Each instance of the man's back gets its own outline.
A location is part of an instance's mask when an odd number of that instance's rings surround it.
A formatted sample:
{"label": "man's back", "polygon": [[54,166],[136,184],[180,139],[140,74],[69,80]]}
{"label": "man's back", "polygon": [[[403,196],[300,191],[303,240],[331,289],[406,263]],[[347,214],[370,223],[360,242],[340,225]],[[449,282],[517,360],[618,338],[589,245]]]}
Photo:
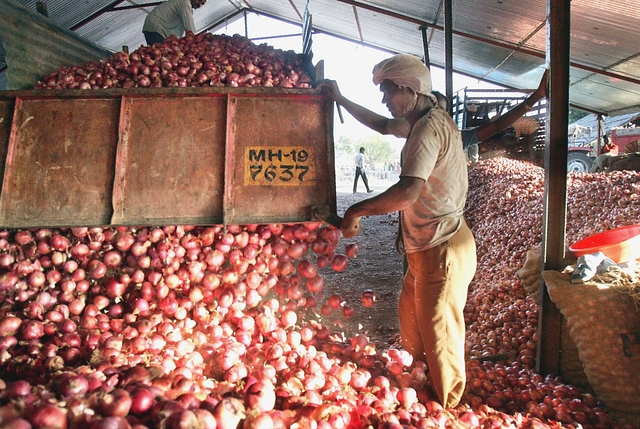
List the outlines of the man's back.
{"label": "man's back", "polygon": [[160,33],[165,38],[173,34],[181,38],[187,30],[195,32],[195,27],[190,0],[167,0],[154,8],[149,14],[145,20],[143,31]]}

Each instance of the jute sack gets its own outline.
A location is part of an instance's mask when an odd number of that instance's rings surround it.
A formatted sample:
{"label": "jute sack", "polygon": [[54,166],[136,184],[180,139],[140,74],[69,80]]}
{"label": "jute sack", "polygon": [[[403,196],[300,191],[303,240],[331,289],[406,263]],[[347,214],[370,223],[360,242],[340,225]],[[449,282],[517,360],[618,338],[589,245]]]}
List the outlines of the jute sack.
{"label": "jute sack", "polygon": [[598,399],[602,400],[610,414],[637,426],[640,424],[640,315],[637,311],[634,301],[629,295],[624,295],[611,285],[592,282],[581,284],[571,284],[569,275],[555,271],[544,271],[543,276],[551,298],[567,321],[570,333],[578,349],[579,357],[584,365],[584,371]]}
{"label": "jute sack", "polygon": [[539,304],[541,281],[542,263],[541,246],[537,246],[527,251],[525,261],[522,268],[516,273],[518,277],[529,294],[536,303]]}

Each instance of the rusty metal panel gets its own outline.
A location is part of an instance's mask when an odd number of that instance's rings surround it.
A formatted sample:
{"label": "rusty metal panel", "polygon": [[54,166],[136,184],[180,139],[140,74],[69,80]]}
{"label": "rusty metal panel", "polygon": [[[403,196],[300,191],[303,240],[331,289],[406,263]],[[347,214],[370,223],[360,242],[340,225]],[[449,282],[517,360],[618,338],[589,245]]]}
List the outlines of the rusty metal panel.
{"label": "rusty metal panel", "polygon": [[111,224],[145,225],[152,224],[219,224],[223,222],[222,213],[225,151],[226,95],[198,97],[147,97],[133,98],[123,97],[121,116],[121,138],[116,161],[116,180],[114,186],[114,214]]}
{"label": "rusty metal panel", "polygon": [[1,227],[47,226],[84,226],[108,224],[111,216],[111,200],[114,159],[117,146],[119,99],[80,99],[72,101],[55,99],[24,99],[16,98],[12,129],[8,144],[0,207]]}
{"label": "rusty metal panel", "polygon": [[4,169],[0,200],[0,228],[127,225],[210,224],[296,222],[312,220],[312,206],[324,206],[335,211],[335,178],[333,152],[333,105],[321,95],[302,90],[230,88],[173,88],[153,91],[138,88],[118,91],[9,91],[0,95],[0,168]]}
{"label": "rusty metal panel", "polygon": [[335,174],[333,166],[332,107],[325,98],[317,95],[293,96],[280,95],[240,96],[229,95],[227,141],[227,159],[234,161],[227,163],[225,197],[225,222],[231,224],[271,222],[297,222],[311,219],[311,205],[328,205],[335,212]]}

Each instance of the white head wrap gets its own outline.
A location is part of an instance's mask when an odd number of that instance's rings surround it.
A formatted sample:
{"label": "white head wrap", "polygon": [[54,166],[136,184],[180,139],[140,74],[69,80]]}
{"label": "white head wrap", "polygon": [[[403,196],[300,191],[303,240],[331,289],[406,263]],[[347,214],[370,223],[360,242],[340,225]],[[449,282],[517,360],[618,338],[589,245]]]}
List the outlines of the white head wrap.
{"label": "white head wrap", "polygon": [[407,54],[398,54],[383,61],[373,67],[373,84],[378,85],[384,80],[390,80],[400,87],[408,87],[417,93],[425,95],[431,98],[437,105],[437,98],[431,93],[432,85],[430,71],[420,59],[413,55]]}

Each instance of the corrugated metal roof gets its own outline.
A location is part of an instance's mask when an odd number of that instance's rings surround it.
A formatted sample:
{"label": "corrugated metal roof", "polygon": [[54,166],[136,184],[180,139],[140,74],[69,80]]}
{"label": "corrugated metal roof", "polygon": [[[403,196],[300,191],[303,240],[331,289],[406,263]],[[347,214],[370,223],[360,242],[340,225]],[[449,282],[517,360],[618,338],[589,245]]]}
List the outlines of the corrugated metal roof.
{"label": "corrugated metal roof", "polygon": [[[598,136],[598,116],[594,114],[590,114],[569,125],[568,132],[571,140],[576,143],[586,145],[597,140]],[[603,117],[603,128],[601,131],[602,134],[611,134],[611,129],[619,128],[627,125],[631,122],[637,122],[640,118],[640,113],[637,112],[614,116]]]}
{"label": "corrugated metal roof", "polygon": [[[571,0],[571,42],[570,101],[576,107],[612,115],[640,110],[640,47],[639,43],[640,0]],[[547,0],[499,0],[490,4],[480,0],[456,0],[453,4],[453,71],[496,84],[517,89],[534,88],[538,83],[544,69],[547,38],[546,27]],[[314,30],[388,51],[423,55],[421,26],[426,26],[429,40],[429,55],[432,66],[445,67],[443,0],[309,0],[309,9],[313,17]],[[64,28],[74,28],[76,33],[94,43],[115,51],[126,45],[133,49],[143,43],[141,29],[144,18],[149,8],[136,8],[155,0],[95,0],[78,2],[73,0],[47,0],[49,18]],[[241,11],[255,12],[300,25],[307,0],[211,0],[195,12],[196,30],[217,29],[227,21],[242,17]],[[19,0],[20,4],[35,10],[35,1]]]}
{"label": "corrugated metal roof", "polygon": [[[621,127],[630,123],[631,122],[640,118],[640,113],[630,113],[622,115],[603,117],[603,134],[610,134],[612,129]],[[590,114],[569,125],[569,133],[574,133],[576,129],[585,128],[591,129],[595,133],[597,133],[598,121],[598,116],[594,114]]]}
{"label": "corrugated metal roof", "polygon": [[[59,66],[70,66],[84,63],[91,60],[107,57],[110,52],[79,37],[76,33],[60,27],[50,20],[37,13],[26,8],[15,2],[2,0],[0,4],[0,36],[3,40],[6,53],[7,72],[3,73],[9,85],[18,88],[32,87],[39,78],[52,71],[51,64],[55,64]],[[24,57],[21,46],[30,46],[29,60],[17,60]]]}

